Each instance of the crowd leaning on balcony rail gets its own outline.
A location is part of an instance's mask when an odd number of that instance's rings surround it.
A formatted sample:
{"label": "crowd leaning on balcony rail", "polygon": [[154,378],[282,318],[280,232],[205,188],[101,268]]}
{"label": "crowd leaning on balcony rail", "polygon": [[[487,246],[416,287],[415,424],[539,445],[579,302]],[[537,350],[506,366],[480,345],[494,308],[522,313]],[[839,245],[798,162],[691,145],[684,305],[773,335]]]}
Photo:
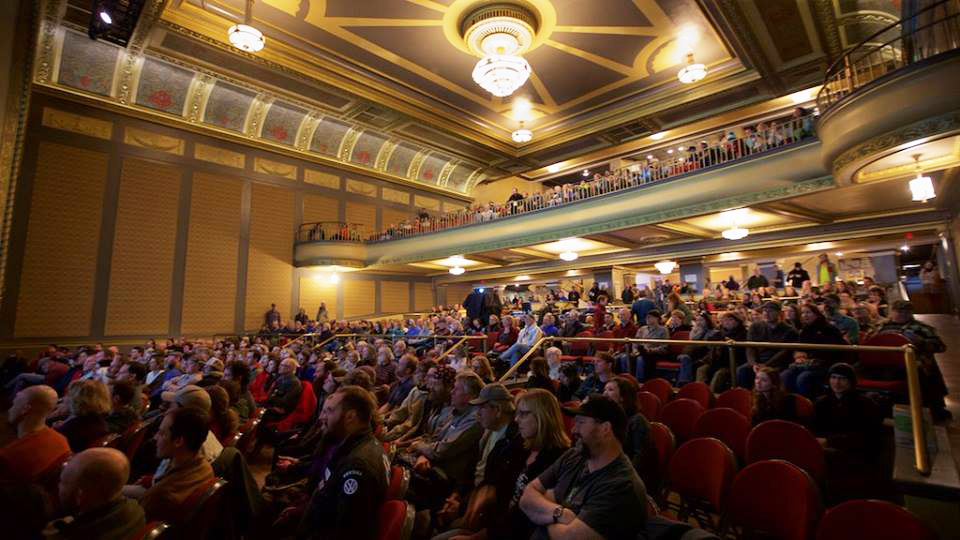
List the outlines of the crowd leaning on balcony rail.
{"label": "crowd leaning on balcony rail", "polygon": [[565,183],[539,193],[521,193],[516,188],[505,203],[499,204],[492,201],[467,209],[431,216],[422,209],[417,217],[402,222],[389,224],[383,231],[369,235],[367,241],[382,241],[408,237],[466,225],[488,222],[497,219],[567,204],[664,180],[706,168],[726,163],[802,141],[814,136],[814,113],[798,106],[791,117],[724,130],[699,141],[688,141],[662,154],[623,168],[596,174],[579,182]]}

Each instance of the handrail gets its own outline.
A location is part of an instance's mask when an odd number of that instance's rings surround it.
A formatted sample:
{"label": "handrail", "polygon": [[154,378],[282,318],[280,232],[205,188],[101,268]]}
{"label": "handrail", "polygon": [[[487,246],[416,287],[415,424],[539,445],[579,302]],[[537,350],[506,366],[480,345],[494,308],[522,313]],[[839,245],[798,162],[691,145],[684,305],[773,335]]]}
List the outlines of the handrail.
{"label": "handrail", "polygon": [[296,242],[333,241],[362,242],[363,238],[367,235],[366,226],[362,224],[333,221],[321,221],[301,224],[297,231]]}
{"label": "handrail", "polygon": [[[828,68],[823,86],[816,97],[821,114],[858,89],[894,71],[960,47],[960,11],[949,14],[949,7],[956,0],[942,0],[914,13],[908,17],[890,24],[871,35],[847,51]],[[916,20],[921,17],[930,18],[939,16],[930,12],[942,7],[946,8],[944,17],[916,27]],[[890,32],[897,32],[897,36],[878,44],[875,40]],[[903,33],[904,24],[914,27]]]}
{"label": "handrail", "polygon": [[731,340],[717,341],[629,338],[571,337],[569,338],[549,336],[540,338],[498,381],[503,382],[515,374],[518,369],[546,343],[556,341],[575,341],[647,344],[716,346],[727,346],[731,352],[731,381],[736,371],[732,348],[771,348],[791,350],[832,350],[860,352],[899,352],[904,354],[914,449],[915,468],[921,475],[928,476],[931,471],[922,414],[922,400],[916,358],[916,349],[911,345],[898,346],[840,345],[738,341]]}

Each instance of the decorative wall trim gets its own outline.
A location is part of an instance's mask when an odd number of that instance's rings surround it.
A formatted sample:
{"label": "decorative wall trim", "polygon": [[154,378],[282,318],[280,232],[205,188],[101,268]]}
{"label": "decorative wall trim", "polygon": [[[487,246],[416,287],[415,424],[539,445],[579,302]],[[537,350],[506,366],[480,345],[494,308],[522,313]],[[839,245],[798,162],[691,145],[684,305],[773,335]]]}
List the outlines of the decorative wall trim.
{"label": "decorative wall trim", "polygon": [[410,205],[410,193],[385,187],[383,186],[381,196],[383,200],[405,205]]}
{"label": "decorative wall trim", "polygon": [[194,158],[200,160],[214,163],[220,165],[242,169],[245,168],[245,155],[240,153],[221,148],[198,143],[195,145],[194,154]]}
{"label": "decorative wall trim", "polygon": [[49,107],[44,107],[42,121],[43,126],[107,140],[111,139],[112,135],[113,123],[108,121],[98,119],[73,113]]}
{"label": "decorative wall trim", "polygon": [[123,143],[129,145],[172,154],[180,156],[184,156],[186,142],[182,139],[127,126],[124,129],[124,134]]}
{"label": "decorative wall trim", "polygon": [[425,209],[439,211],[440,209],[440,201],[428,197],[424,197],[419,195],[414,195],[414,206]]}
{"label": "decorative wall trim", "polygon": [[341,190],[341,178],[335,175],[307,168],[304,169],[304,182],[310,184],[336,190]]}
{"label": "decorative wall trim", "polygon": [[832,164],[832,170],[835,175],[842,169],[854,162],[862,159],[916,140],[936,135],[944,134],[960,130],[960,109],[940,115],[919,121],[869,139],[845,151],[835,158]]}
{"label": "decorative wall trim", "polygon": [[256,156],[254,159],[254,172],[265,174],[272,176],[296,180],[298,168],[294,165],[270,160]]}
{"label": "decorative wall trim", "polygon": [[347,192],[359,194],[364,196],[376,198],[377,196],[377,189],[375,185],[355,179],[348,178],[346,181],[346,190]]}

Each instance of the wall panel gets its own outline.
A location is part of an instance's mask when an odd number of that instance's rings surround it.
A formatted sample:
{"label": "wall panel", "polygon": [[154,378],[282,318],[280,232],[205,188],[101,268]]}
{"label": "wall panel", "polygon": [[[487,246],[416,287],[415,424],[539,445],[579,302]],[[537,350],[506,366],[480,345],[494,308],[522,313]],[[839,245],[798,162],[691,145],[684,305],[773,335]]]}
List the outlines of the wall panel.
{"label": "wall panel", "polygon": [[381,281],[380,289],[381,301],[380,311],[384,313],[400,313],[409,311],[409,303],[410,297],[408,281]]}
{"label": "wall panel", "polygon": [[362,234],[368,234],[376,231],[376,207],[372,205],[357,203],[351,201],[347,201],[346,206],[346,221],[349,223],[355,223],[360,225]]}
{"label": "wall panel", "polygon": [[86,336],[90,334],[98,246],[108,158],[107,154],[42,141],[39,147],[30,206],[25,250],[23,259],[14,335],[18,337],[39,336]]}
{"label": "wall panel", "polygon": [[333,198],[308,194],[303,197],[303,223],[307,223],[325,221],[339,221],[339,201]]}
{"label": "wall panel", "polygon": [[382,210],[382,222],[385,229],[387,226],[401,222],[413,217],[413,213],[397,210],[392,208],[384,207]]}
{"label": "wall panel", "polygon": [[294,225],[294,195],[290,190],[253,183],[251,197],[250,233],[244,329],[249,330],[259,329],[263,324],[263,315],[270,307],[271,302],[275,304],[285,320],[293,315],[289,305],[292,285],[292,244]]}
{"label": "wall panel", "polygon": [[193,178],[186,263],[182,328],[183,334],[228,333],[233,331],[235,311],[237,262],[241,222],[241,204],[242,182],[239,178],[227,178],[204,173],[196,173]]}
{"label": "wall panel", "polygon": [[434,296],[434,288],[431,283],[417,282],[414,285],[414,307],[416,311],[429,311],[435,305]]}
{"label": "wall panel", "polygon": [[468,295],[472,292],[473,288],[470,283],[458,283],[456,284],[451,284],[447,286],[446,297],[446,302],[447,306],[451,306],[454,304],[462,304]]}
{"label": "wall panel", "polygon": [[181,171],[175,166],[135,158],[125,159],[122,166],[115,236],[113,246],[105,331],[105,335],[150,335],[167,334],[169,329],[170,304],[177,224]]}
{"label": "wall panel", "polygon": [[325,276],[315,276],[306,275],[299,278],[300,295],[299,298],[300,305],[297,307],[304,307],[308,315],[311,319],[315,318],[321,302],[326,303],[328,317],[332,319],[336,317],[338,307],[337,300],[337,293],[338,285],[329,283]]}
{"label": "wall panel", "polygon": [[372,314],[375,310],[375,282],[371,280],[349,280],[343,282],[344,292],[344,317],[348,318]]}

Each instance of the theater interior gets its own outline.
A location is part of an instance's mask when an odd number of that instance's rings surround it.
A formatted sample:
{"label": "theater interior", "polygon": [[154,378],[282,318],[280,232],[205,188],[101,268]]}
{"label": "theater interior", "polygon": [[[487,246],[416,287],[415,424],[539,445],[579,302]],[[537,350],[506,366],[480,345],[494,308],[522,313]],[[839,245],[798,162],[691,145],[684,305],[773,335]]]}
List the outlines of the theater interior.
{"label": "theater interior", "polygon": [[[960,538],[960,91],[960,0],[6,0],[0,7],[0,410],[0,504],[15,538],[38,538],[40,528],[65,538],[138,538],[778,538]],[[560,493],[567,454],[538,479],[513,471],[505,491],[484,483],[505,426],[522,431],[521,406],[532,407],[541,375],[556,418],[589,465],[606,440],[633,464],[644,497],[633,506]],[[158,511],[155,489],[184,462],[189,393],[200,392],[221,459],[189,447],[214,475]],[[385,491],[350,478],[330,491],[351,422],[326,407],[350,407],[386,466]],[[454,440],[461,414],[477,424],[463,484],[427,442]],[[96,436],[75,421],[85,392],[103,392],[112,405],[101,412],[112,431]],[[123,488],[95,504],[80,489],[118,466]],[[112,429],[128,373],[139,370],[131,423]],[[658,463],[651,465],[627,450],[637,415]],[[17,462],[30,437],[49,433],[28,452],[52,460],[29,476]],[[854,451],[825,426],[849,418],[859,437],[876,420]],[[626,437],[596,412],[608,400],[627,418]],[[597,387],[586,396],[561,398],[569,377]],[[720,409],[739,413],[709,430],[697,420]],[[377,408],[362,415],[349,388],[359,387]],[[109,504],[111,523],[98,529],[81,526]],[[796,411],[757,418],[767,399]],[[405,382],[399,362],[433,367]],[[609,441],[581,426],[589,418],[617,435]],[[483,405],[498,400],[499,382],[510,392],[509,407]],[[763,369],[774,373],[774,391],[758,390]],[[237,381],[241,369],[249,380],[219,392],[219,377]],[[299,459],[282,453],[316,435]],[[537,444],[516,436],[533,466]],[[502,425],[482,414],[517,409]],[[52,450],[57,432],[66,436],[71,451]],[[412,386],[426,405],[402,405]],[[455,389],[439,403],[431,383]],[[395,440],[388,435],[409,420],[411,432]],[[16,502],[28,483],[38,499]],[[255,404],[238,409],[249,384]],[[219,415],[239,421],[213,429]],[[29,418],[51,402],[32,430]],[[743,410],[729,405],[742,390]],[[843,394],[833,379],[855,386]],[[786,361],[776,368],[765,350]]]}

